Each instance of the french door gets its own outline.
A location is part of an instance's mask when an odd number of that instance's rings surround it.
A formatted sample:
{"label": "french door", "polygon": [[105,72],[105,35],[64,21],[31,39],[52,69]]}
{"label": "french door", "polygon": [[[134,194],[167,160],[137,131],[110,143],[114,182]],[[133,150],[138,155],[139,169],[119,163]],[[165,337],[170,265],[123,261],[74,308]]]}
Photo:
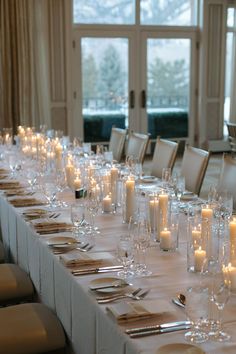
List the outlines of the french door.
{"label": "french door", "polygon": [[132,30],[127,29],[114,31],[106,30],[74,30],[73,64],[74,94],[74,134],[81,137],[85,141],[99,142],[109,140],[111,126],[115,126],[143,132],[148,132],[154,140],[158,134],[165,138],[183,138],[192,143],[194,138],[194,119],[196,112],[195,94],[196,90],[196,75],[195,71],[197,67],[196,43],[195,32],[171,31],[149,31],[136,26]]}

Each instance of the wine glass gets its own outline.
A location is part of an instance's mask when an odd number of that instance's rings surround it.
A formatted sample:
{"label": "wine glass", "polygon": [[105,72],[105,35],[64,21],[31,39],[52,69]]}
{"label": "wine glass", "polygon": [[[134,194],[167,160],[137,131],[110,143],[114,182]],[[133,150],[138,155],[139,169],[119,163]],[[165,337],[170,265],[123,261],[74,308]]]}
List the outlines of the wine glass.
{"label": "wine glass", "polygon": [[[59,170],[56,176],[56,182],[57,190],[60,194],[61,193],[65,190],[67,186],[67,182],[66,175],[64,170],[61,170],[60,172]],[[68,204],[66,202],[62,201],[59,202],[59,203],[61,206],[68,207]]]}
{"label": "wine glass", "polygon": [[117,274],[119,277],[124,278],[130,277],[134,275],[134,273],[130,268],[134,260],[134,246],[132,241],[129,235],[124,235],[120,236],[119,241],[117,245],[117,257],[118,261],[122,264],[123,268],[123,270],[119,271]]}
{"label": "wine glass", "polygon": [[50,182],[46,181],[42,186],[43,192],[46,198],[49,203],[49,205],[51,208],[55,208],[57,206],[56,201],[57,187],[55,183],[54,182]]}
{"label": "wine glass", "polygon": [[76,203],[72,205],[71,206],[71,220],[74,227],[73,231],[75,235],[76,236],[78,236],[80,234],[84,235],[83,227],[85,224],[85,208],[84,204]]}
{"label": "wine glass", "polygon": [[183,194],[185,190],[185,177],[183,176],[178,176],[176,184],[176,193],[178,201],[180,201]]}
{"label": "wine glass", "polygon": [[97,233],[101,233],[98,230],[98,228],[94,226],[95,222],[95,219],[94,219],[98,212],[100,204],[100,200],[96,188],[88,191],[87,202],[87,208],[90,214],[91,220],[91,229],[97,231]]}
{"label": "wine glass", "polygon": [[27,181],[29,184],[31,192],[33,192],[35,184],[36,184],[37,180],[37,172],[32,169],[28,170],[27,170],[25,174]]}
{"label": "wine glass", "polygon": [[136,271],[138,275],[147,276],[151,274],[152,272],[147,268],[146,259],[146,251],[150,244],[151,234],[151,229],[149,221],[144,218],[145,219],[139,219],[136,226],[136,231],[134,235],[134,243],[137,250],[137,256]]}
{"label": "wine glass", "polygon": [[162,171],[162,181],[163,187],[167,188],[170,185],[171,181],[171,168],[163,168]]}
{"label": "wine glass", "polygon": [[223,330],[222,325],[222,317],[224,308],[230,297],[230,283],[227,271],[224,270],[226,269],[223,265],[219,271],[214,274],[213,285],[213,300],[218,309],[219,313],[218,322],[218,327],[215,333],[214,334],[214,340],[222,342],[227,341],[231,338],[229,334]]}

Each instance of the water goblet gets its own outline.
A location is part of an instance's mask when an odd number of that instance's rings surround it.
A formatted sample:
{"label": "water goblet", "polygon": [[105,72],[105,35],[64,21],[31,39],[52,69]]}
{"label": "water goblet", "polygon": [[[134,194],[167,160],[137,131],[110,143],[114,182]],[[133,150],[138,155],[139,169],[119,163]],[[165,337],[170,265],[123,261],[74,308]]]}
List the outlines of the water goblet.
{"label": "water goblet", "polygon": [[162,179],[163,187],[168,187],[170,185],[171,179],[171,168],[163,168],[162,171]]}
{"label": "water goblet", "polygon": [[117,275],[122,278],[126,278],[130,277],[134,275],[134,273],[130,268],[134,260],[134,246],[132,241],[129,235],[124,235],[120,236],[119,241],[117,245],[117,257],[118,261],[122,264],[123,268],[123,270],[119,271]]}
{"label": "water goblet", "polygon": [[57,187],[55,183],[54,182],[50,182],[46,181],[42,186],[43,192],[46,198],[49,203],[49,205],[51,208],[55,208],[57,206],[56,201]]}
{"label": "water goblet", "polygon": [[146,259],[146,253],[148,246],[149,248],[151,237],[151,229],[149,221],[145,219],[142,219],[137,222],[137,226],[136,231],[134,235],[134,243],[137,250],[137,258],[136,271],[138,275],[147,276],[151,274],[152,272],[147,268]]}
{"label": "water goblet", "polygon": [[75,236],[77,236],[81,234],[84,235],[84,227],[86,223],[85,220],[85,208],[84,204],[76,203],[72,205],[71,206],[71,220],[74,227],[73,232]]}

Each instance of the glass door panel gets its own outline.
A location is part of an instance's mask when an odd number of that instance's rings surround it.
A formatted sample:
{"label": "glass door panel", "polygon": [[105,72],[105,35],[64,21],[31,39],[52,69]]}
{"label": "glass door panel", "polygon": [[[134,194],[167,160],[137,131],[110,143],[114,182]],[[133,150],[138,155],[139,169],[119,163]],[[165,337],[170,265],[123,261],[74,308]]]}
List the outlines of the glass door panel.
{"label": "glass door panel", "polygon": [[128,38],[111,38],[81,37],[81,43],[82,73],[82,111],[84,126],[84,141],[96,142],[109,141],[111,128],[114,124],[117,127],[124,128],[128,126],[128,100],[129,78],[128,65],[129,43]]}
{"label": "glass door panel", "polygon": [[190,87],[190,75],[191,39],[187,38],[147,38],[147,80],[146,84],[147,90],[146,106],[148,123],[148,130],[153,140],[159,135],[163,138],[188,138]]}

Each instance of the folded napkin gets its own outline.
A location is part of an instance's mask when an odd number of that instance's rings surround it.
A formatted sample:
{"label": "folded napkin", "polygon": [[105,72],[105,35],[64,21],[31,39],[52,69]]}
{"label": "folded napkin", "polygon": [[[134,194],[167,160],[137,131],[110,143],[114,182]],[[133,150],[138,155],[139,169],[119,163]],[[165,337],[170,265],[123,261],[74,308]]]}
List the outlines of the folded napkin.
{"label": "folded napkin", "polygon": [[0,184],[0,190],[15,189],[19,189],[19,187],[21,187],[20,183],[17,181],[1,181]]}
{"label": "folded napkin", "polygon": [[46,221],[48,222],[38,222],[33,224],[33,225],[35,229],[40,235],[44,235],[49,234],[56,233],[64,231],[68,231],[71,230],[72,225],[64,222],[53,222]]}
{"label": "folded napkin", "polygon": [[8,178],[8,175],[6,175],[0,174],[0,180],[2,180]]}
{"label": "folded napkin", "polygon": [[15,207],[25,207],[39,205],[45,205],[46,203],[41,200],[40,200],[33,198],[15,198],[8,201]]}
{"label": "folded napkin", "polygon": [[124,302],[124,301],[107,306],[107,311],[112,314],[112,315],[118,322],[127,321],[134,321],[134,320],[150,318],[157,317],[160,319],[160,322],[164,321],[164,313],[173,312],[173,308],[169,302],[165,300],[159,300],[150,300],[138,302],[139,301],[131,302]]}
{"label": "folded napkin", "polygon": [[95,266],[95,267],[104,265],[104,266],[109,264],[110,265],[113,258],[111,254],[106,252],[96,252],[92,253],[80,252],[72,251],[74,252],[64,254],[60,256],[61,261],[67,266],[73,266],[71,265],[82,266]]}
{"label": "folded napkin", "polygon": [[9,172],[9,171],[3,168],[0,168],[0,174],[4,174]]}
{"label": "folded napkin", "polygon": [[29,192],[22,189],[14,189],[12,190],[7,190],[3,193],[8,197],[15,196],[25,196],[29,194]]}

